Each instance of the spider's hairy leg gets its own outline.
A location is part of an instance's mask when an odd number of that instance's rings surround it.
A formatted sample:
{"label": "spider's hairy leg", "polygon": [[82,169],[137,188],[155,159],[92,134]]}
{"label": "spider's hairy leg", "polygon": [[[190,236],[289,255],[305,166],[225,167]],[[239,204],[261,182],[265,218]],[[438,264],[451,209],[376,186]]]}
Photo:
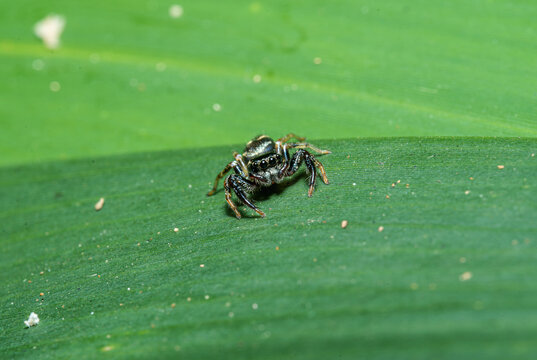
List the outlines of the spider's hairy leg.
{"label": "spider's hairy leg", "polygon": [[291,143],[286,145],[290,148],[305,149],[307,149],[308,148],[320,154],[331,154],[331,151],[329,150],[323,150],[309,143]]}
{"label": "spider's hairy leg", "polygon": [[249,174],[248,169],[246,165],[243,160],[243,156],[240,154],[236,152],[233,152],[233,155],[235,159],[236,164],[235,166],[238,174],[239,174],[244,177],[248,177]]}
{"label": "spider's hairy leg", "polygon": [[329,183],[324,168],[320,162],[310,153],[303,149],[299,149],[298,151],[294,153],[289,165],[287,172],[287,176],[293,175],[298,169],[303,162],[304,162],[310,174],[308,196],[311,197],[313,193],[315,185],[317,174],[316,168],[319,168],[323,181],[327,184]]}
{"label": "spider's hairy leg", "polygon": [[[293,148],[302,149],[309,148],[321,154],[329,154],[332,152],[328,150],[323,150],[318,148],[311,144],[307,143],[293,143],[291,144],[286,144],[289,148]],[[329,184],[329,181],[327,177],[326,172],[323,165],[312,155],[307,152],[308,154],[313,160],[314,165],[318,168],[321,174],[322,179],[325,184]]]}
{"label": "spider's hairy leg", "polygon": [[294,138],[301,142],[305,140],[307,138],[298,136],[297,135],[293,133],[290,133],[285,136],[277,140],[282,144],[286,142],[292,138]]}
{"label": "spider's hairy leg", "polygon": [[308,197],[312,197],[314,189],[317,175],[316,169],[314,163],[315,158],[308,156],[304,156],[305,163],[310,173],[309,187],[308,192]]}
{"label": "spider's hairy leg", "polygon": [[238,175],[233,174],[229,176],[225,179],[224,186],[226,194],[226,200],[238,219],[242,218],[236,206],[231,199],[231,194],[230,190],[233,189],[239,200],[252,209],[257,212],[260,216],[265,217],[265,213],[255,206],[253,202],[248,199],[245,192],[251,189],[255,184],[245,179]]}
{"label": "spider's hairy leg", "polygon": [[325,184],[329,184],[329,181],[327,177],[326,172],[322,163],[317,160],[318,159],[313,158],[314,165],[318,168],[321,174],[322,179]]}
{"label": "spider's hairy leg", "polygon": [[246,165],[243,160],[242,155],[234,151],[233,155],[235,160],[227,164],[225,168],[218,174],[214,182],[213,188],[207,193],[207,196],[213,196],[216,192],[218,183],[220,179],[224,177],[229,170],[234,169],[236,173],[244,177],[248,177],[248,170]]}
{"label": "spider's hairy leg", "polygon": [[229,170],[233,167],[233,162],[228,163],[226,166],[216,177],[213,187],[207,194],[207,196],[211,196],[215,194],[219,180],[224,177]]}
{"label": "spider's hairy leg", "polygon": [[233,202],[231,198],[231,196],[229,184],[229,177],[225,179],[224,184],[225,194],[225,198],[228,204],[232,210],[235,214],[235,215],[239,220],[241,217],[241,215],[238,210],[236,206]]}

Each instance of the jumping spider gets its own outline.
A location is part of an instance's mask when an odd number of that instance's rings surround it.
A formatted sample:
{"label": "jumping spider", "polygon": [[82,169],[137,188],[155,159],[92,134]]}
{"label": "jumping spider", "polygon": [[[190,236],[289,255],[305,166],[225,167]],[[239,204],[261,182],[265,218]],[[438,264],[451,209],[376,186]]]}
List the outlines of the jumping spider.
{"label": "jumping spider", "polygon": [[[308,196],[311,197],[313,193],[317,175],[316,167],[320,172],[323,182],[329,184],[323,165],[311,154],[304,149],[309,148],[320,154],[330,154],[330,150],[322,150],[306,142],[304,138],[291,133],[286,136],[275,141],[266,135],[259,135],[247,143],[243,155],[236,152],[232,153],[235,160],[230,162],[216,177],[212,190],[208,192],[208,196],[215,194],[219,180],[224,177],[229,170],[233,169],[236,174],[229,175],[224,181],[225,197],[227,202],[237,218],[241,219],[241,215],[236,206],[231,199],[231,188],[235,193],[239,200],[265,218],[265,213],[255,206],[251,199],[247,198],[246,193],[250,193],[261,187],[267,187],[280,182],[286,177],[292,176],[304,161],[310,175]],[[292,148],[298,149],[291,157],[288,150]],[[292,138],[298,139],[298,143],[286,143]]]}

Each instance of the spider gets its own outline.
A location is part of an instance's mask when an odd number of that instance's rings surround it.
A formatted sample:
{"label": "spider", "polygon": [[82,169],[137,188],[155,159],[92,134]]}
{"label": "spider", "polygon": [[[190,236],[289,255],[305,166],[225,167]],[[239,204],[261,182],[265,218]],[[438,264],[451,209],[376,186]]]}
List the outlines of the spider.
{"label": "spider", "polygon": [[[322,150],[306,142],[304,138],[291,133],[286,136],[275,141],[266,135],[259,135],[247,143],[243,153],[233,152],[234,159],[217,175],[212,190],[208,191],[208,196],[215,194],[219,180],[225,176],[232,168],[236,173],[226,177],[224,181],[225,197],[227,202],[237,218],[241,219],[241,215],[231,198],[231,189],[234,191],[239,200],[265,218],[265,213],[255,206],[252,200],[248,199],[246,194],[253,192],[261,187],[267,187],[280,182],[286,177],[292,176],[304,161],[310,175],[308,195],[310,198],[313,193],[318,169],[325,184],[329,184],[324,167],[316,158],[304,149],[309,148],[320,154],[330,154],[330,150]],[[288,149],[293,148],[299,149],[290,157]],[[287,143],[293,137],[300,142],[292,143]]]}

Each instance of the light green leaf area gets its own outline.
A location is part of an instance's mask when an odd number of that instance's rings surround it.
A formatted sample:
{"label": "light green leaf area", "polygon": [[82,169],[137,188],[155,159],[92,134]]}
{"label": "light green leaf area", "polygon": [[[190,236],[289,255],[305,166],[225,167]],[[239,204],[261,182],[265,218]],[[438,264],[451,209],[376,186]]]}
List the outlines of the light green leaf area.
{"label": "light green leaf area", "polygon": [[[245,217],[238,221],[228,209],[221,189],[214,197],[205,196],[215,175],[229,160],[233,146],[130,155],[4,168],[0,171],[0,219],[2,226],[0,261],[0,358],[138,358],[301,359],[362,358],[375,359],[477,359],[535,358],[537,354],[536,212],[537,140],[528,139],[452,138],[385,138],[318,142],[334,153],[317,157],[325,166],[331,185],[318,184],[313,197],[308,198],[304,172],[255,198],[268,217],[260,218],[245,206],[240,208]],[[36,327],[25,329],[23,322],[33,310],[42,320]],[[94,205],[100,197],[106,198],[102,211],[94,211]]]}
{"label": "light green leaf area", "polygon": [[[263,131],[276,137],[293,130],[314,139],[378,136],[536,136],[537,33],[534,1],[488,1],[484,0],[426,1],[267,1],[180,1],[185,13],[178,19],[169,17],[170,2],[148,1],[83,1],[51,0],[44,2],[22,0],[0,2],[0,153],[0,164],[16,164],[54,159],[84,158],[89,156],[242,143]],[[50,13],[62,14],[67,21],[60,49],[48,51],[33,34],[33,25]]]}

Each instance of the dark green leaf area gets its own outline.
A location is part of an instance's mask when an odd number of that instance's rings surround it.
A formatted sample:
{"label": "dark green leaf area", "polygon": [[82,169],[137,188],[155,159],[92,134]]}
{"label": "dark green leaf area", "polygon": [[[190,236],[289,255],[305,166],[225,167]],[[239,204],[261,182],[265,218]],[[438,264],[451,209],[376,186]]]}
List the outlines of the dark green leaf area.
{"label": "dark green leaf area", "polygon": [[[331,185],[318,183],[313,197],[307,198],[306,172],[253,197],[268,217],[260,218],[245,206],[239,206],[244,218],[238,221],[228,209],[221,183],[216,196],[206,196],[216,175],[242,146],[139,154],[6,168],[0,169],[0,216],[1,226],[0,279],[0,358],[97,358],[105,355],[120,358],[159,358],[299,359],[366,358],[370,359],[535,358],[537,329],[536,205],[537,141],[530,139],[496,138],[399,138],[395,139],[359,139],[318,142],[318,146],[332,150],[332,154],[317,157],[324,165]],[[42,322],[27,330],[23,322],[33,310]],[[103,209],[95,212],[94,206],[100,197],[106,198]]]}

